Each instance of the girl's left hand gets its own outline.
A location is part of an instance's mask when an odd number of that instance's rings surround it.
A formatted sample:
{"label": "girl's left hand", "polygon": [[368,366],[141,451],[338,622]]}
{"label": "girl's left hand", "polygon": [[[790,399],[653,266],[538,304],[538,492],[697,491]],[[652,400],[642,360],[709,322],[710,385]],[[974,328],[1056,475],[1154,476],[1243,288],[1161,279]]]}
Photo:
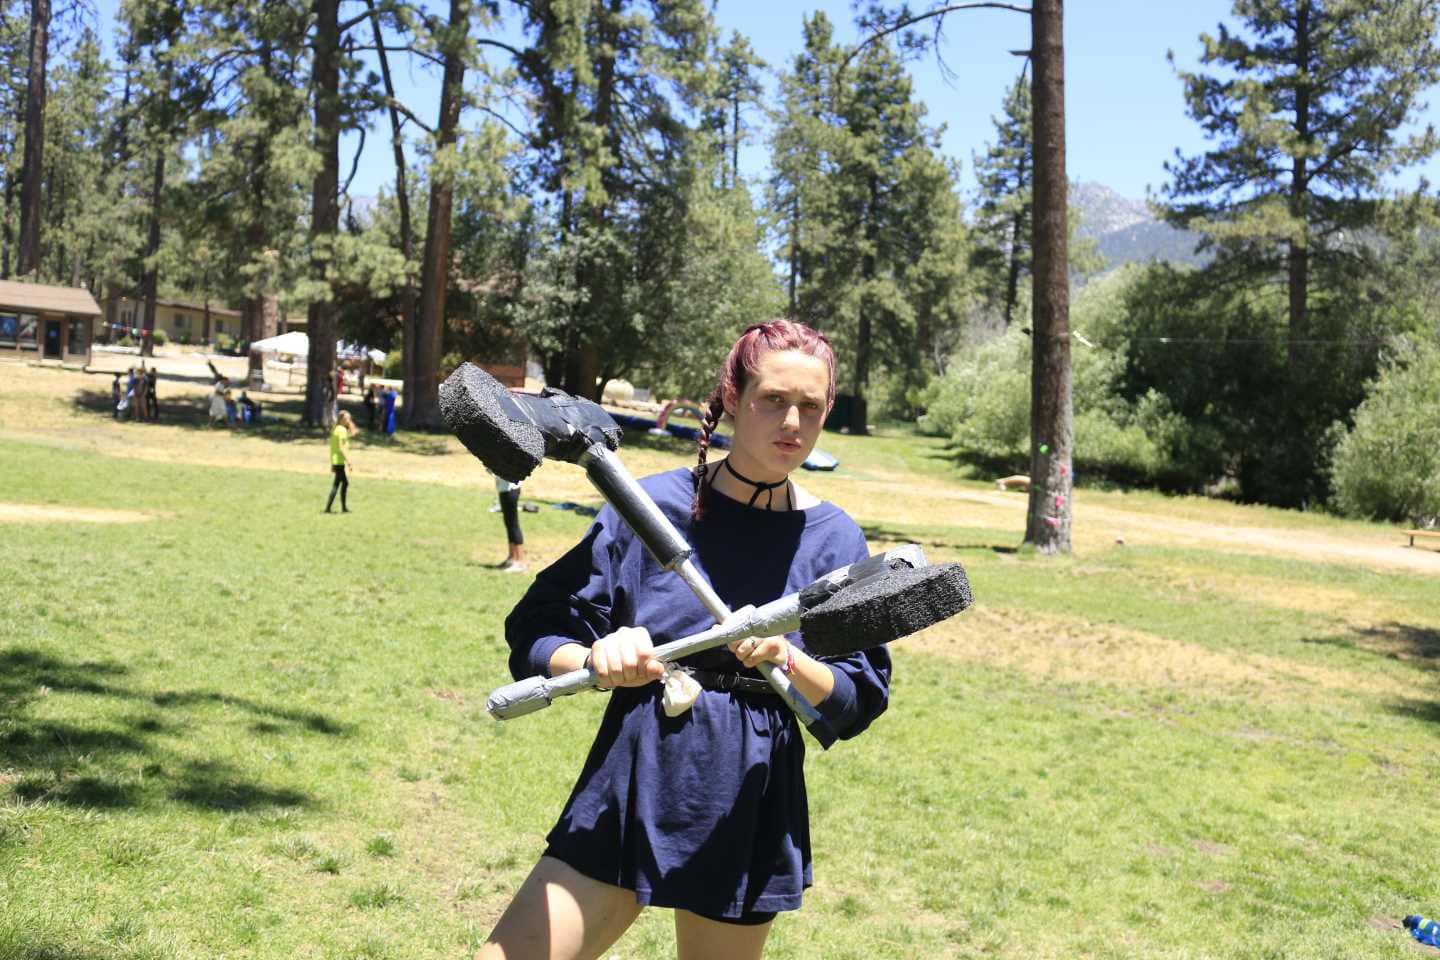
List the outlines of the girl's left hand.
{"label": "girl's left hand", "polygon": [[764,661],[783,665],[788,662],[790,643],[782,636],[771,637],[750,637],[731,642],[728,646],[745,667],[754,668]]}

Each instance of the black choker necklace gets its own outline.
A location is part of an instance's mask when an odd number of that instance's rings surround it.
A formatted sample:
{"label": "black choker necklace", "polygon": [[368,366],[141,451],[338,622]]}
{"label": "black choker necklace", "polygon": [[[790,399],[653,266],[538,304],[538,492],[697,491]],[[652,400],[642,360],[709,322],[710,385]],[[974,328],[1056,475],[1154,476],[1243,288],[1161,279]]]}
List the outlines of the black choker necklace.
{"label": "black choker necklace", "polygon": [[788,483],[788,477],[773,483],[765,483],[754,481],[739,474],[730,463],[730,459],[728,457],[721,462],[728,472],[738,480],[755,488],[754,492],[747,504],[747,508],[753,507],[761,492],[767,492],[767,510],[773,509],[773,493],[775,489]]}

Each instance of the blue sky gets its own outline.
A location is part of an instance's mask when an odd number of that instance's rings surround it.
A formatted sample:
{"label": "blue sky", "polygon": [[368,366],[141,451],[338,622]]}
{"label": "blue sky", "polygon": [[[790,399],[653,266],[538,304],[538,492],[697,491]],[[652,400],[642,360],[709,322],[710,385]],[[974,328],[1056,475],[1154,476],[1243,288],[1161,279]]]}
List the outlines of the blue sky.
{"label": "blue sky", "polygon": [[[1066,77],[1068,173],[1072,180],[1100,182],[1128,197],[1143,198],[1148,188],[1158,190],[1166,180],[1163,164],[1178,148],[1191,155],[1206,147],[1198,126],[1185,115],[1180,83],[1165,54],[1173,49],[1180,69],[1194,68],[1200,51],[1199,33],[1214,32],[1221,20],[1233,23],[1230,0],[1089,0],[1069,4],[1066,11]],[[932,56],[910,64],[917,98],[927,106],[929,123],[944,126],[943,150],[963,164],[965,189],[973,190],[972,158],[993,136],[992,116],[999,110],[1004,90],[1020,72],[1021,60],[1008,52],[1029,47],[1028,18],[1006,10],[973,10],[947,16],[941,52],[953,75],[947,79]],[[718,0],[715,16],[726,37],[733,29],[748,36],[757,53],[775,68],[787,66],[801,45],[801,21],[807,13],[822,9],[836,26],[837,40],[855,40],[850,0]],[[377,113],[352,191],[356,195],[373,194],[393,182],[386,117]],[[433,70],[394,64],[399,94],[422,117],[433,118],[438,108],[438,84]],[[742,154],[742,171],[751,178],[766,173],[766,151],[761,143]],[[1413,188],[1422,173],[1440,184],[1440,159],[1402,175],[1398,184]],[[343,148],[342,171],[350,168],[357,139],[348,138]],[[104,35],[110,37],[108,17],[115,0],[101,0]],[[1440,115],[1433,106],[1422,115],[1428,123]]]}

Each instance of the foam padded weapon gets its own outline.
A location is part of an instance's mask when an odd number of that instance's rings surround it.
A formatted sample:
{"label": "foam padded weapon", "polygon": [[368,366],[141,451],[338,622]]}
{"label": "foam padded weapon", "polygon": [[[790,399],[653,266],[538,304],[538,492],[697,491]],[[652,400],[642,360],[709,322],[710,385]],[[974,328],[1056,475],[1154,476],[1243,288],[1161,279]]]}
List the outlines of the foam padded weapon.
{"label": "foam padded weapon", "polygon": [[[919,546],[907,545],[837,570],[800,591],[758,607],[746,606],[715,626],[700,633],[661,644],[654,651],[657,660],[672,661],[743,638],[801,631],[807,651],[817,656],[841,656],[896,640],[955,615],[971,604],[971,593],[963,570],[957,563],[927,568]],[[509,719],[539,711],[559,698],[595,688],[597,676],[592,668],[583,668],[553,678],[532,677],[495,690],[487,700],[487,711],[497,719]]]}
{"label": "foam padded weapon", "polygon": [[599,404],[548,387],[541,395],[514,394],[481,368],[464,362],[439,388],[442,417],[468,450],[494,474],[518,484],[547,458],[575,463],[583,467],[589,479],[665,570],[677,570],[693,553],[689,545],[614,454],[623,433]]}

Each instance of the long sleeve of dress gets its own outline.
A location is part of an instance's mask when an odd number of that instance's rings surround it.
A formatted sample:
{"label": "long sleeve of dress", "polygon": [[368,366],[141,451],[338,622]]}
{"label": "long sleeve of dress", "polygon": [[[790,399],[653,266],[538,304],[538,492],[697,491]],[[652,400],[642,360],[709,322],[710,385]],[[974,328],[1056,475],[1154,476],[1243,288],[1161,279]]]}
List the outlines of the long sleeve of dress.
{"label": "long sleeve of dress", "polygon": [[606,508],[600,515],[582,540],[561,558],[540,573],[506,620],[505,635],[511,650],[509,666],[514,679],[548,674],[550,660],[558,648],[567,643],[578,642],[588,646],[612,631],[612,600],[610,550],[612,540],[611,531],[618,518]]}

